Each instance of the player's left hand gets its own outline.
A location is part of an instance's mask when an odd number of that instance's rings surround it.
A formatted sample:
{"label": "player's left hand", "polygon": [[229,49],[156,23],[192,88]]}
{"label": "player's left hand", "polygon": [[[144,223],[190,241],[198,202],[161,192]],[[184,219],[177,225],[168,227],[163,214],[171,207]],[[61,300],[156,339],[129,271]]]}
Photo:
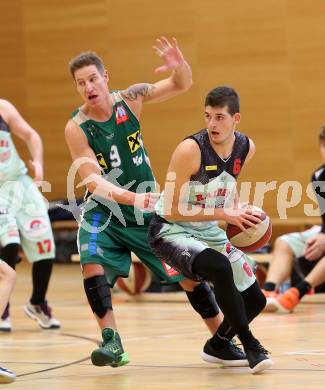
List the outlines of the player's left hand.
{"label": "player's left hand", "polygon": [[40,163],[36,161],[29,160],[28,164],[29,168],[33,174],[33,178],[36,183],[39,182],[43,181],[43,165]]}
{"label": "player's left hand", "polygon": [[161,57],[164,60],[165,64],[155,69],[155,73],[159,73],[173,70],[182,65],[185,61],[182,53],[178,46],[176,38],[172,38],[172,44],[166,37],[162,36],[161,38],[157,39],[157,46],[153,46],[154,49],[157,55]]}
{"label": "player's left hand", "polygon": [[313,261],[317,260],[322,257],[325,253],[325,234],[323,233],[319,233],[307,240],[304,253],[304,257],[308,260]]}

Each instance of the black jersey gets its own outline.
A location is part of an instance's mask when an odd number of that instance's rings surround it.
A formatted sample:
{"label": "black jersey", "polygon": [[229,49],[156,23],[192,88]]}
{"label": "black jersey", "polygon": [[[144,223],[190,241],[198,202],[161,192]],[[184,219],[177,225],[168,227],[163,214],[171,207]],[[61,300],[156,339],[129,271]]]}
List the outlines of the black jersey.
{"label": "black jersey", "polygon": [[189,200],[189,203],[203,206],[204,207],[220,208],[225,206],[225,203],[230,194],[234,195],[234,191],[236,184],[236,180],[240,172],[249,151],[249,138],[240,132],[235,132],[235,139],[232,152],[227,159],[222,159],[214,150],[209,140],[208,131],[205,129],[197,133],[188,137],[196,141],[201,151],[201,162],[200,167],[197,173],[191,176]]}
{"label": "black jersey", "polygon": [[207,129],[204,129],[199,132],[186,138],[196,140],[201,152],[201,165],[199,170],[196,174],[191,176],[191,181],[197,181],[203,184],[205,184],[225,172],[226,172],[234,178],[237,179],[249,151],[249,138],[240,132],[235,132],[235,139],[232,152],[227,159],[222,159],[214,150],[210,142]]}

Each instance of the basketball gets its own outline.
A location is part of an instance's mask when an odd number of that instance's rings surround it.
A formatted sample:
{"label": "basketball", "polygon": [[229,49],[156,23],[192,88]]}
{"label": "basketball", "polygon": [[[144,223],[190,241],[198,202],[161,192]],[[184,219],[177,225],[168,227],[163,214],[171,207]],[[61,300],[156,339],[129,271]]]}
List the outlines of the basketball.
{"label": "basketball", "polygon": [[251,227],[244,225],[246,232],[244,232],[238,227],[234,225],[230,224],[227,225],[226,232],[228,238],[232,245],[244,252],[254,252],[259,249],[266,245],[269,241],[272,233],[272,223],[270,219],[265,212],[261,209],[255,206],[248,206],[254,211],[258,212],[262,215],[259,216],[260,222],[256,224],[256,228]]}
{"label": "basketball", "polygon": [[149,269],[144,265],[140,262],[132,262],[130,267],[129,276],[125,278],[119,277],[117,280],[117,285],[119,289],[125,292],[130,295],[135,295],[139,294],[147,289],[151,283],[152,278],[151,277],[151,273]]}

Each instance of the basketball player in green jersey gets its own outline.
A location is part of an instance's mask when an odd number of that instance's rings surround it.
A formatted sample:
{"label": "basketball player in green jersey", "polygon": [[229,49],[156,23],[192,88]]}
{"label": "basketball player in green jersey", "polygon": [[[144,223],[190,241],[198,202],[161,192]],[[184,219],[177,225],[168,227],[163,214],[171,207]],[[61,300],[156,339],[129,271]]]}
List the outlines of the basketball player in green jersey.
{"label": "basketball player in green jersey", "polygon": [[130,251],[134,252],[162,282],[169,283],[179,282],[185,290],[193,307],[202,317],[213,334],[220,323],[220,314],[212,291],[207,283],[197,283],[184,279],[183,275],[156,258],[152,253],[147,241],[147,230],[152,214],[139,209],[150,211],[158,198],[155,192],[155,182],[148,158],[142,142],[139,120],[143,104],[159,102],[171,98],[188,90],[192,83],[191,69],[184,59],[175,39],[171,43],[163,36],[154,48],[157,54],[164,60],[164,64],[156,71],[171,71],[170,76],[153,84],[136,84],[123,91],[110,92],[107,85],[108,75],[103,63],[95,53],[89,52],[80,54],[70,62],[70,70],[84,104],[75,111],[67,124],[65,132],[67,141],[74,163],[78,168],[78,173],[87,187],[86,201],[84,204],[78,238],[79,250],[84,279],[84,288],[91,308],[102,331],[103,343],[101,347],[93,351],[91,358],[94,365],[118,367],[129,362],[127,355],[124,351],[117,331],[113,313],[110,288],[119,276],[127,277],[131,262]]}
{"label": "basketball player in green jersey", "polygon": [[[24,307],[25,314],[36,321],[42,329],[59,328],[61,324],[52,315],[46,300],[46,294],[50,280],[55,252],[55,244],[46,206],[44,200],[35,182],[43,182],[43,152],[42,141],[39,135],[23,118],[14,106],[6,100],[0,99],[0,234],[1,258],[14,269],[19,257],[18,253],[20,243],[27,258],[32,264],[32,273],[33,291],[30,300]],[[27,172],[27,167],[18,154],[11,136],[13,134],[23,140],[26,144],[31,155],[30,168],[34,175],[34,182]],[[0,331],[11,331],[9,304],[2,314],[0,325]]]}
{"label": "basketball player in green jersey", "polygon": [[[4,311],[8,302],[10,295],[15,283],[16,276],[16,272],[8,265],[4,261],[0,259],[0,312]],[[15,374],[11,371],[4,367],[0,367],[0,383],[12,383],[15,379]]]}

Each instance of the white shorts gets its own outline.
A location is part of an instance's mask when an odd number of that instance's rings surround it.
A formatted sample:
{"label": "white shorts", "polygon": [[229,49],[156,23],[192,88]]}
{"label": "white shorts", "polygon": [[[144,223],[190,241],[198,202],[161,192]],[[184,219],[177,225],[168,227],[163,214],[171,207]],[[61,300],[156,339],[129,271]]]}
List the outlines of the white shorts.
{"label": "white shorts", "polygon": [[21,244],[23,251],[30,262],[35,262],[40,260],[54,258],[55,254],[55,244],[46,206],[42,195],[33,181],[28,175],[21,175],[16,180],[6,182],[0,185],[0,244],[2,247],[14,243]]}
{"label": "white shorts", "polygon": [[321,226],[316,225],[311,228],[302,232],[296,232],[283,235],[278,238],[282,240],[283,240],[288,244],[290,248],[293,252],[296,258],[302,257],[304,254],[304,252],[307,240],[312,237],[321,232]]}

